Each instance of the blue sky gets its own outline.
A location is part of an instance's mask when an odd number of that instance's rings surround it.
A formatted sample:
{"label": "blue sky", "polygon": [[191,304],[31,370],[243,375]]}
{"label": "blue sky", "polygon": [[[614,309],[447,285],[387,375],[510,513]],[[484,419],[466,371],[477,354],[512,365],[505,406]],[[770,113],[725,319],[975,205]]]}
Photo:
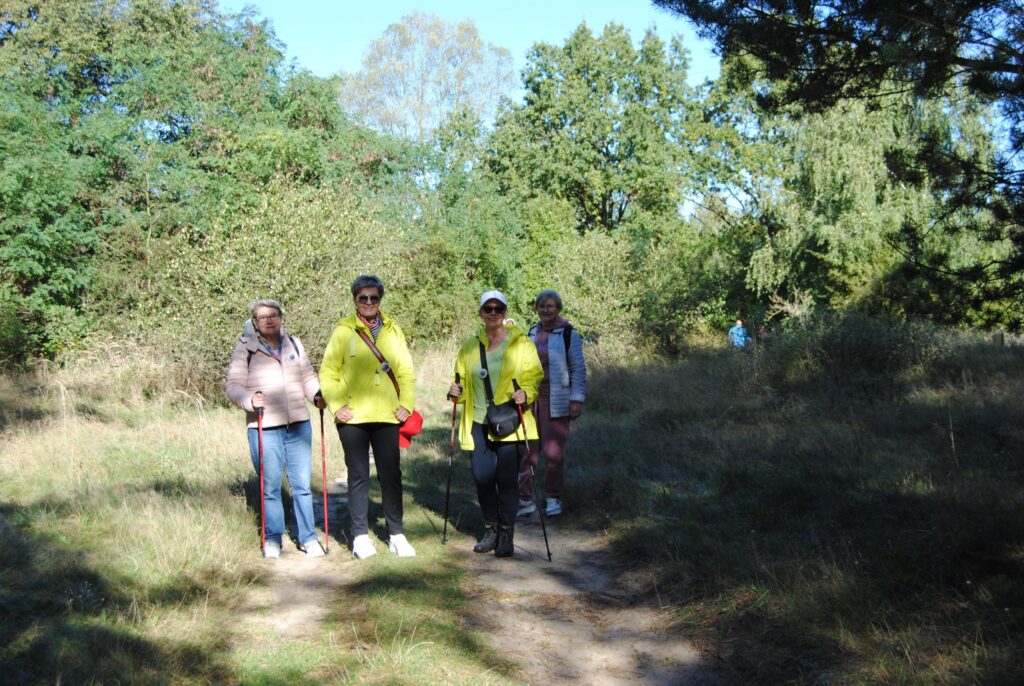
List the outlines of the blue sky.
{"label": "blue sky", "polygon": [[322,1],[296,0],[221,0],[219,7],[226,13],[237,12],[248,6],[255,8],[260,16],[270,19],[277,36],[287,47],[287,55],[318,76],[328,76],[341,70],[357,71],[369,43],[382,35],[388,25],[399,21],[403,15],[418,11],[436,15],[452,23],[470,19],[474,21],[484,41],[510,50],[518,72],[522,68],[527,50],[536,41],[560,45],[583,20],[597,33],[609,22],[624,24],[637,44],[648,28],[654,27],[662,39],[681,34],[691,54],[689,81],[693,84],[718,76],[718,59],[711,53],[709,45],[699,40],[684,20],[656,8],[647,0],[525,0],[518,2],[488,2],[484,0],[364,0],[356,3],[350,0]]}

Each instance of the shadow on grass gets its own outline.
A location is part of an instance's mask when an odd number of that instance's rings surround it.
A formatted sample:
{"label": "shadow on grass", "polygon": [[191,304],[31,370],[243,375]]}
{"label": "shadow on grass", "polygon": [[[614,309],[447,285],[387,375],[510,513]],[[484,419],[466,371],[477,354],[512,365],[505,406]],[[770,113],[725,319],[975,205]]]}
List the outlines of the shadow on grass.
{"label": "shadow on grass", "polygon": [[[469,661],[476,666],[471,670],[479,674],[489,671],[508,674],[515,670],[514,665],[502,657],[502,652],[477,638],[482,629],[465,606],[469,601],[461,587],[462,572],[446,566],[428,568],[419,565],[398,568],[380,566],[369,569],[358,580],[345,586],[350,602],[335,605],[327,620],[353,629],[359,643],[392,650],[389,660],[400,668],[401,654],[410,650],[416,640],[443,645],[442,653],[454,651],[460,659]],[[433,673],[444,665],[418,666],[413,670],[421,683],[443,683],[445,679],[440,672]],[[406,683],[401,676],[393,676],[397,683]],[[390,644],[403,641],[402,647]]]}
{"label": "shadow on grass", "polygon": [[[449,465],[447,454],[451,436],[449,428],[425,428],[416,441],[441,446],[443,450],[441,459],[423,453],[403,460],[403,479],[405,490],[411,494],[413,501],[433,514],[430,520],[437,537],[443,536]],[[448,537],[458,532],[475,538],[482,532],[483,520],[471,471],[468,454],[460,449],[457,443],[451,464],[451,489],[448,501]]]}
{"label": "shadow on grass", "polygon": [[[860,369],[846,379],[835,364],[818,373],[773,371],[770,349],[759,358],[716,351],[697,352],[684,364],[656,364],[594,370],[586,415],[574,425],[568,451],[564,516],[559,525],[608,533],[619,585],[634,589],[638,603],[657,597],[671,604],[672,628],[707,646],[745,683],[837,681],[1024,683],[1024,623],[1024,464],[1020,459],[1024,407],[1016,390],[1024,373],[1024,352],[966,346],[929,365],[895,373],[887,366]],[[416,502],[442,518],[448,460],[424,455],[407,463],[406,485]],[[463,455],[456,454],[450,519],[460,532],[474,535],[480,523],[474,487]],[[423,439],[448,448],[448,430],[428,429]]]}
{"label": "shadow on grass", "polygon": [[[232,681],[231,673],[218,656],[227,646],[151,640],[142,637],[132,627],[132,620],[116,621],[115,617],[133,617],[133,585],[130,579],[111,579],[89,566],[83,554],[54,536],[43,536],[27,532],[12,524],[27,514],[22,508],[2,503],[0,510],[0,641],[0,673],[5,683],[113,683],[164,684],[174,681],[224,683]],[[192,579],[156,590],[157,603],[176,605],[202,602],[207,589],[197,587]]]}

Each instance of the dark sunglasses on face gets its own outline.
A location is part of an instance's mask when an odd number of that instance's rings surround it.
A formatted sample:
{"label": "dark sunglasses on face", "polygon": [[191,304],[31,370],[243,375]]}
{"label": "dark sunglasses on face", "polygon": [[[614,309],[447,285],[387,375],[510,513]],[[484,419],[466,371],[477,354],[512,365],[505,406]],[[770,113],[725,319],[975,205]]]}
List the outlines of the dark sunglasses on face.
{"label": "dark sunglasses on face", "polygon": [[358,295],[356,298],[357,302],[365,304],[369,304],[371,303],[375,304],[381,301],[381,295]]}
{"label": "dark sunglasses on face", "polygon": [[481,313],[488,314],[498,314],[506,312],[506,307],[502,305],[497,305],[495,306],[487,306],[481,307]]}

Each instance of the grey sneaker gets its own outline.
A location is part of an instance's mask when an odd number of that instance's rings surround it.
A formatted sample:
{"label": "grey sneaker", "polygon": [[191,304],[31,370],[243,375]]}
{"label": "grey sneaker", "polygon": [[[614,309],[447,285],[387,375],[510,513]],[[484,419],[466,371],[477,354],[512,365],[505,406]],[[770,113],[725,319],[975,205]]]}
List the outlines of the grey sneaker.
{"label": "grey sneaker", "polygon": [[276,559],[280,557],[281,549],[281,542],[274,540],[265,540],[264,557],[268,559]]}
{"label": "grey sneaker", "polygon": [[549,517],[560,516],[563,511],[561,499],[552,498],[548,498],[545,513]]}
{"label": "grey sneaker", "polygon": [[533,500],[529,500],[519,499],[519,507],[517,513],[517,518],[523,518],[528,516],[537,511],[537,507]]}
{"label": "grey sneaker", "polygon": [[306,556],[312,558],[323,557],[325,553],[317,537],[306,542],[303,546]]}

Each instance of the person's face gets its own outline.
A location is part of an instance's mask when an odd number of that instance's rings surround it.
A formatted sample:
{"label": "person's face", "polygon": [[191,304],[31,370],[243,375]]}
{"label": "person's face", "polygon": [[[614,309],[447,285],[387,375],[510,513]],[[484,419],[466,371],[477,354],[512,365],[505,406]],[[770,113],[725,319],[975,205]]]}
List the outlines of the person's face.
{"label": "person's face", "polygon": [[370,286],[362,289],[357,293],[354,299],[358,313],[365,319],[372,319],[376,317],[379,311],[381,296],[377,287]]}
{"label": "person's face", "polygon": [[544,298],[537,302],[535,306],[535,310],[539,317],[542,325],[546,327],[554,323],[557,319],[560,313],[560,308],[557,302],[554,298]]}
{"label": "person's face", "polygon": [[268,337],[273,338],[279,334],[281,327],[281,315],[275,308],[263,306],[257,308],[254,318],[254,323],[257,330],[264,338]]}
{"label": "person's face", "polygon": [[482,320],[487,328],[494,328],[502,324],[507,307],[498,300],[492,299],[485,302],[480,309],[480,316]]}

